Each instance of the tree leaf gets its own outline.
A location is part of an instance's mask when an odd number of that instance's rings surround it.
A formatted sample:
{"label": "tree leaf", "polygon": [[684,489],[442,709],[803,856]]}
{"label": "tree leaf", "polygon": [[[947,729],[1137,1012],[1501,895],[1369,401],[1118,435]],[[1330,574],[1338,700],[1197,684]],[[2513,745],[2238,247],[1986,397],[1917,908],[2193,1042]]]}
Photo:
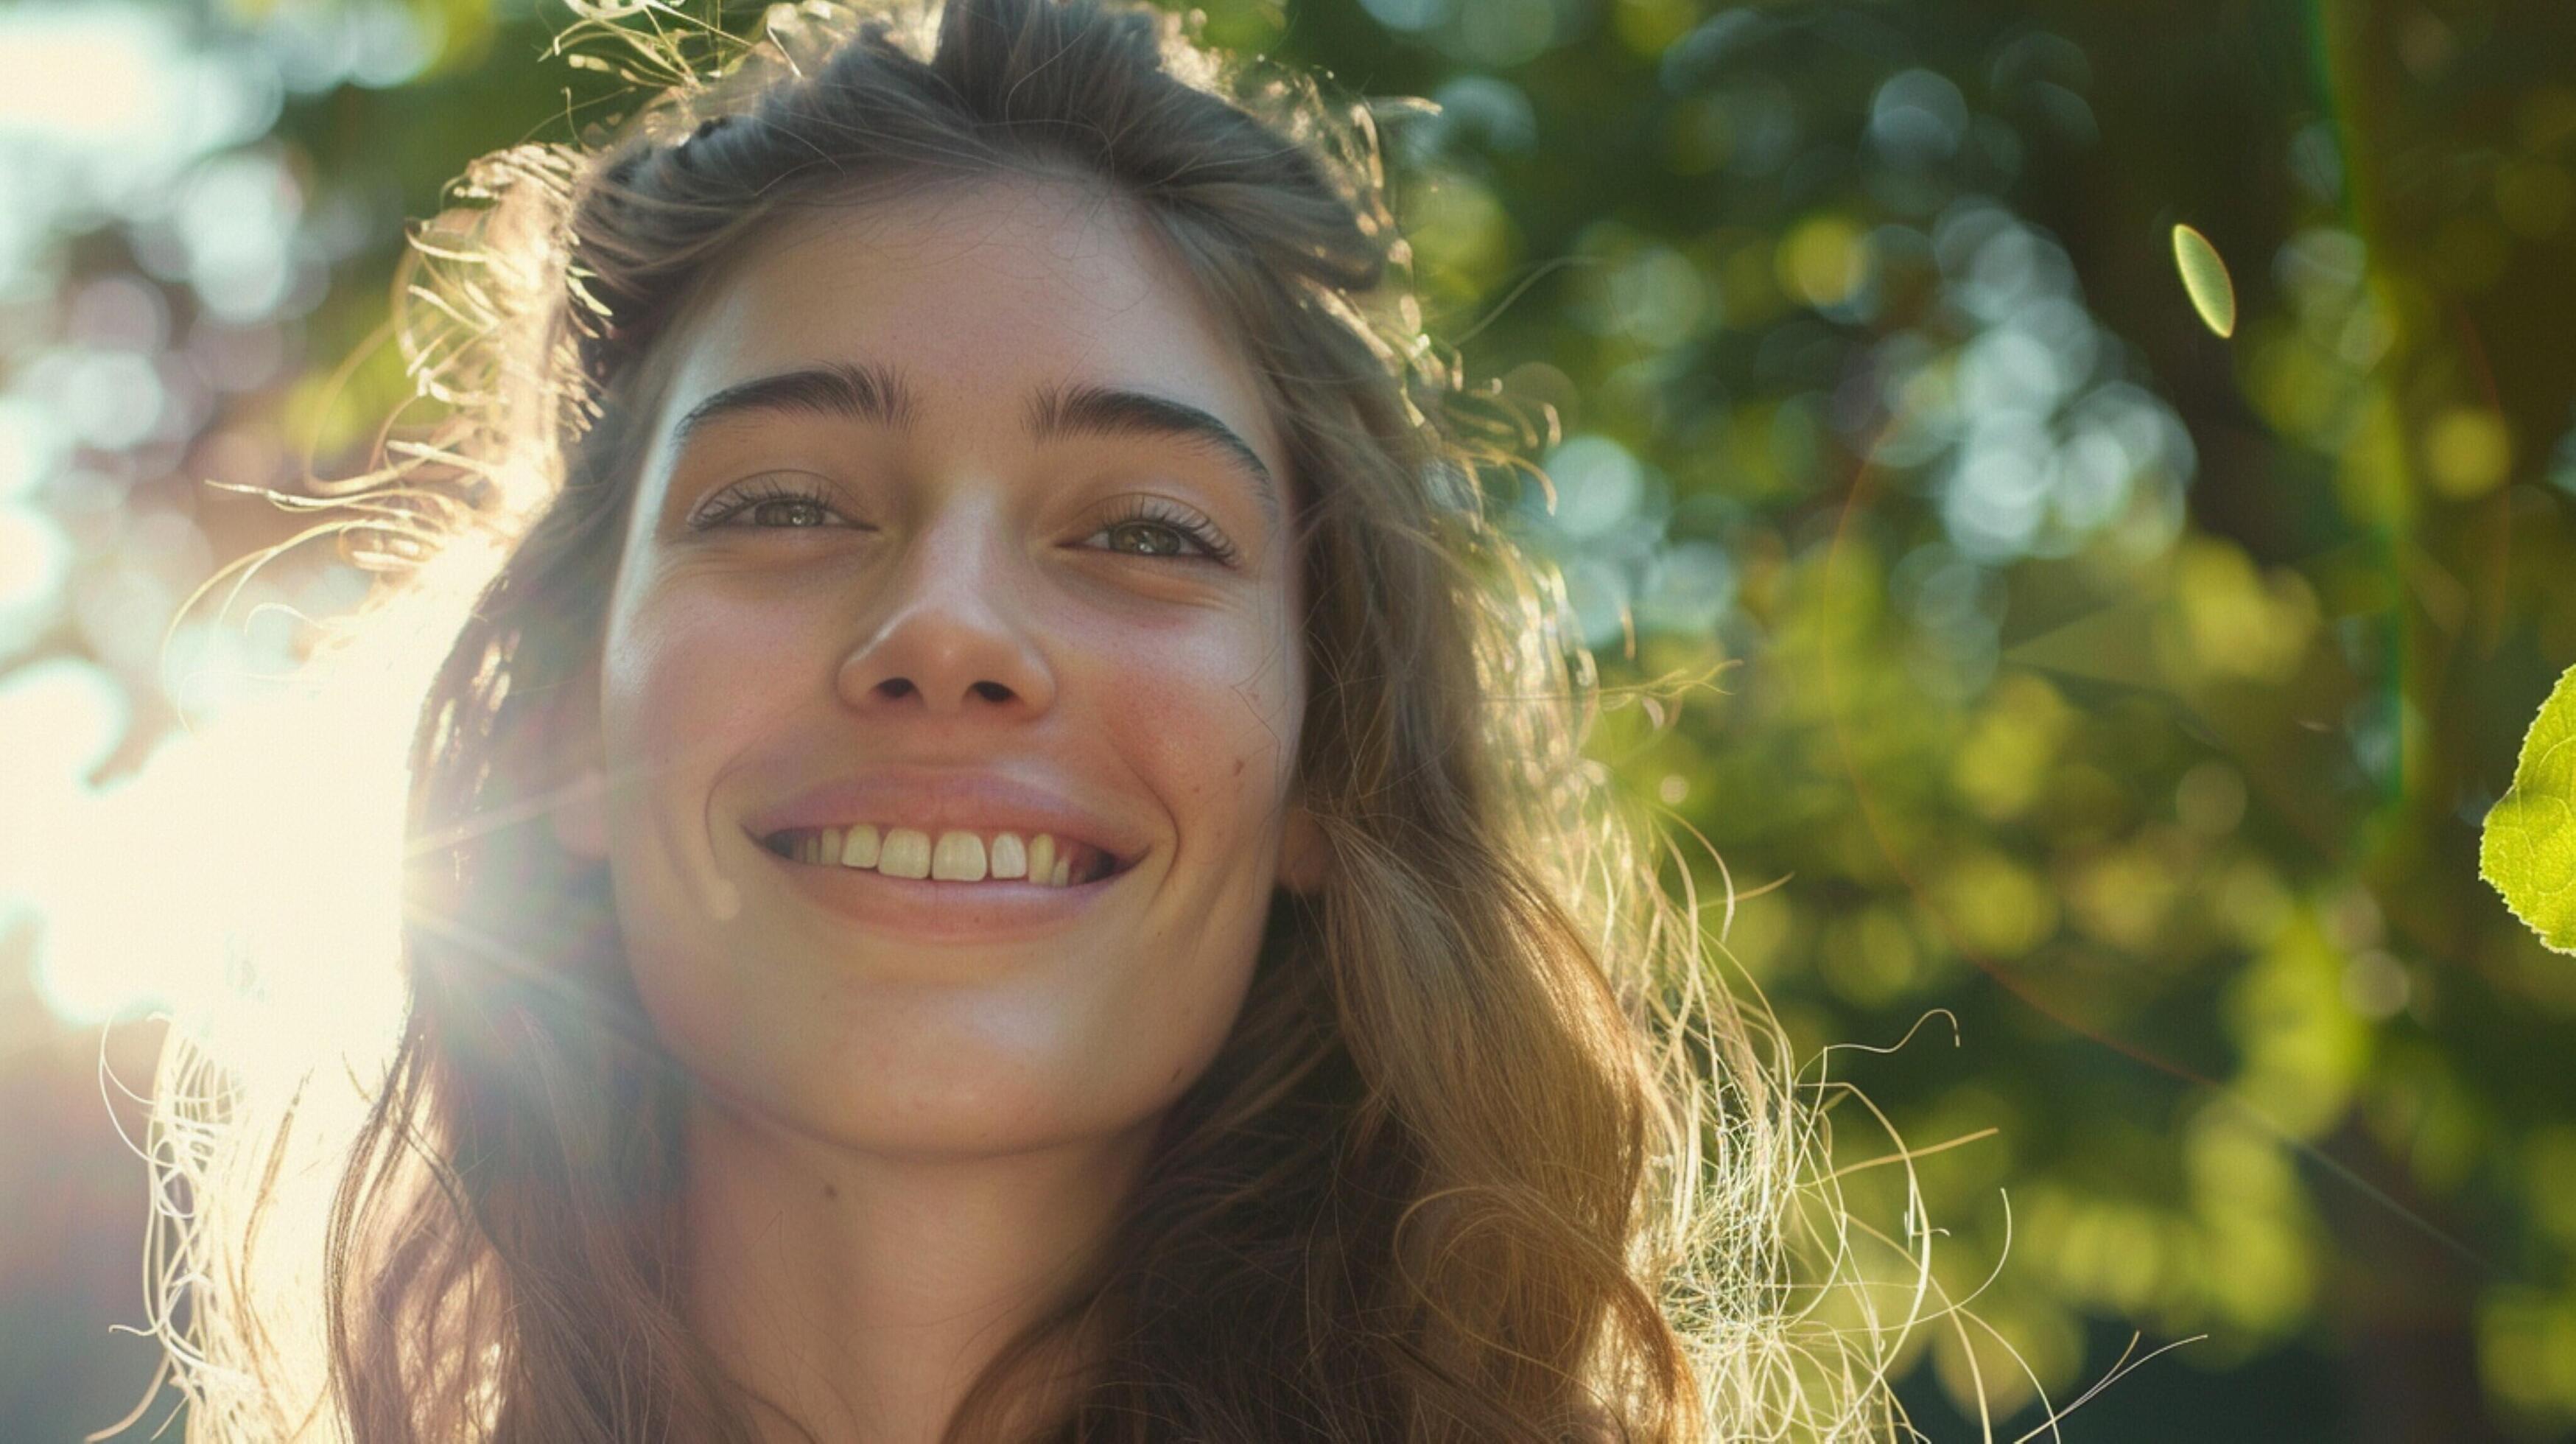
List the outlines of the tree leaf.
{"label": "tree leaf", "polygon": [[2480,858],[2480,874],[2497,889],[2515,915],[2536,932],[2545,945],[2559,952],[2576,953],[2576,668],[2571,668],[2555,685],[2526,736],[2511,787],[2485,819]]}
{"label": "tree leaf", "polygon": [[2236,320],[2236,299],[2229,271],[2213,244],[2193,227],[2178,224],[2173,228],[2172,239],[2176,263],[2187,294],[2202,322],[2221,339],[2231,336]]}

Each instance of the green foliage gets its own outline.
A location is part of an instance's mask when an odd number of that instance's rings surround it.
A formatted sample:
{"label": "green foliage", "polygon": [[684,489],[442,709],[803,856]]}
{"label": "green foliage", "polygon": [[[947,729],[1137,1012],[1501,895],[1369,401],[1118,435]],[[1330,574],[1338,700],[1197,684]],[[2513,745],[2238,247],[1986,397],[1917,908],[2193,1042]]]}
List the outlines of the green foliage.
{"label": "green foliage", "polygon": [[2576,954],[2576,668],[2561,676],[2524,739],[2511,789],[2486,818],[2480,857],[2480,874],[2499,891],[2515,914],[2553,950]]}
{"label": "green foliage", "polygon": [[2232,280],[2215,247],[2198,231],[2186,225],[2176,225],[2172,237],[2176,263],[2187,293],[2201,321],[2221,338],[2232,336],[2236,322],[2236,299]]}

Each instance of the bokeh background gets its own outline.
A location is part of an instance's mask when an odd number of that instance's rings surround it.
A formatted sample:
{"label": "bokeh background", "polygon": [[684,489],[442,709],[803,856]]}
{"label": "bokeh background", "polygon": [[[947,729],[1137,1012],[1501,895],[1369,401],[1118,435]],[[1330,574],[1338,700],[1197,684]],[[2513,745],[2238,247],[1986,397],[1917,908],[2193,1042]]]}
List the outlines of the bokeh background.
{"label": "bokeh background", "polygon": [[[1981,1438],[1973,1377],[2011,1440],[2138,1347],[2184,1340],[2066,1420],[2070,1440],[2436,1441],[2576,1438],[2576,959],[2545,952],[2476,877],[2477,824],[2509,782],[2520,736],[2576,642],[2576,5],[2478,0],[1206,0],[1208,39],[1326,69],[1345,93],[1431,97],[1441,112],[1384,123],[1432,334],[1561,428],[1539,448],[1561,496],[1514,519],[1552,552],[1610,680],[1711,674],[1674,705],[1609,713],[1600,755],[1712,846],[1687,853],[1701,886],[1739,890],[1727,941],[1806,1052],[1853,1042],[1824,1060],[1884,1108],[1918,1159],[1941,1275],[1993,1331],[1922,1330],[1903,1394],[1933,1439]],[[333,849],[302,825],[342,738],[266,739],[267,767],[224,743],[368,583],[328,542],[289,545],[315,518],[238,491],[360,473],[410,385],[382,330],[406,219],[431,215],[467,157],[526,139],[567,139],[613,104],[616,78],[546,57],[557,0],[59,0],[0,7],[0,1438],[63,1441],[116,1419],[141,1395],[157,1346],[112,1329],[143,1322],[144,1168],[129,1146],[166,1011],[223,982],[232,907],[328,907]],[[2188,304],[2169,239],[2177,223],[2204,232],[2231,270],[2241,319],[2223,339]],[[275,845],[211,846],[214,813]]]}

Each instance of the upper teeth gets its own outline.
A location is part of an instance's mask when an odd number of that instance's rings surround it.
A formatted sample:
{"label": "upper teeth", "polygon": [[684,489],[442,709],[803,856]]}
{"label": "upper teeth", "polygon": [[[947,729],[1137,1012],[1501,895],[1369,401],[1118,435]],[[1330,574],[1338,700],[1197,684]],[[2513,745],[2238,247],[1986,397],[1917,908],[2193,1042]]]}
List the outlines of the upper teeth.
{"label": "upper teeth", "polygon": [[791,833],[785,843],[791,856],[801,862],[873,869],[887,876],[962,882],[1023,878],[1057,887],[1068,886],[1091,849],[1078,842],[1059,843],[1051,834],[1039,833],[1025,840],[1017,833],[999,832],[988,838],[962,829],[942,832],[935,840],[919,829],[862,824]]}

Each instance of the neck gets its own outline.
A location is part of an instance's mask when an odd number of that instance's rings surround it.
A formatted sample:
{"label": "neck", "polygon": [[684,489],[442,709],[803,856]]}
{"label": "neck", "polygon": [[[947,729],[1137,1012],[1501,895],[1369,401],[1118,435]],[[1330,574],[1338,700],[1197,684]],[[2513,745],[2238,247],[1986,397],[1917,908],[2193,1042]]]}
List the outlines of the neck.
{"label": "neck", "polygon": [[[691,1321],[732,1374],[764,1402],[755,1409],[764,1440],[827,1444],[936,1444],[973,1379],[1013,1335],[1060,1300],[1098,1256],[1145,1161],[1152,1127],[1008,1154],[888,1155],[828,1143],[728,1111],[703,1098],[691,1108],[685,1223]],[[1032,1423],[1061,1404],[1075,1358],[1040,1365],[1041,1392],[1018,1403]]]}

